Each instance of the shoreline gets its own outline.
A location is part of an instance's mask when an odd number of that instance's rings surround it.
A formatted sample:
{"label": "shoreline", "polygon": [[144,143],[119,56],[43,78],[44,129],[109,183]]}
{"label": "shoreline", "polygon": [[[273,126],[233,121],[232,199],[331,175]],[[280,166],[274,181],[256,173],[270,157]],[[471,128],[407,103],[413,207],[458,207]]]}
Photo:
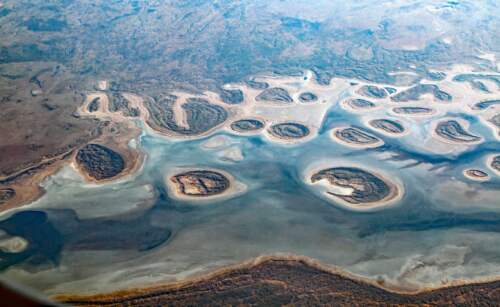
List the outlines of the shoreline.
{"label": "shoreline", "polygon": [[276,253],[274,254],[262,255],[230,265],[225,266],[196,276],[190,277],[180,281],[161,283],[143,287],[135,287],[104,293],[82,295],[66,293],[54,295],[50,298],[56,301],[65,303],[90,304],[101,304],[109,301],[119,303],[119,300],[125,301],[155,296],[155,291],[159,297],[163,292],[172,291],[179,291],[183,288],[194,287],[200,283],[209,282],[213,279],[222,278],[226,275],[244,270],[250,270],[270,262],[278,261],[285,262],[289,264],[301,264],[326,274],[362,284],[362,286],[371,286],[388,292],[394,294],[413,296],[434,291],[450,289],[457,287],[486,284],[499,281],[500,277],[496,276],[492,277],[464,280],[458,279],[441,286],[414,288],[363,276],[355,274],[334,265],[329,265],[310,257],[284,253]]}
{"label": "shoreline", "polygon": [[[491,176],[482,170],[478,169],[473,169],[469,168],[463,170],[462,173],[464,177],[470,180],[478,182],[485,182],[489,180],[490,180]],[[483,177],[475,175],[474,172],[476,172],[476,171],[484,173],[486,176]]]}
{"label": "shoreline", "polygon": [[[480,135],[476,135],[471,133],[468,129],[470,128],[470,123],[467,121],[461,118],[446,117],[442,117],[434,121],[433,121],[430,127],[430,134],[432,138],[440,142],[451,145],[463,145],[467,146],[476,145],[480,144],[484,142],[484,137]],[[457,141],[451,140],[438,134],[436,131],[437,126],[442,123],[446,122],[449,121],[456,121],[463,128],[466,133],[474,136],[480,139],[473,141]]]}
{"label": "shoreline", "polygon": [[331,195],[326,191],[321,191],[317,190],[321,196],[331,203],[332,205],[339,206],[346,209],[359,212],[368,212],[385,208],[394,205],[403,198],[405,191],[404,185],[397,179],[390,180],[386,178],[394,178],[377,169],[374,169],[368,166],[360,166],[351,162],[347,162],[335,162],[334,163],[322,162],[317,163],[307,168],[303,173],[302,179],[304,183],[314,189],[315,186],[320,186],[326,189],[336,186],[334,186],[321,180],[314,183],[311,181],[311,177],[316,173],[322,170],[334,167],[354,167],[368,172],[377,177],[390,187],[390,193],[384,199],[374,202],[355,204],[350,203],[337,196]]}
{"label": "shoreline", "polygon": [[[173,167],[164,176],[164,182],[168,192],[168,196],[176,200],[182,201],[186,201],[194,205],[210,203],[219,200],[224,200],[239,196],[247,191],[248,187],[243,183],[239,181],[231,174],[223,170],[207,167]],[[180,173],[192,171],[210,171],[219,173],[226,177],[229,182],[229,187],[221,193],[207,196],[198,196],[186,195],[179,191],[178,187],[175,183],[171,181],[172,177]]]}
{"label": "shoreline", "polygon": [[[376,136],[366,131],[350,126],[340,126],[342,127],[337,127],[332,129],[328,132],[331,139],[335,142],[342,145],[358,149],[376,148],[384,145],[385,143],[383,140]],[[363,134],[367,134],[377,139],[378,140],[374,143],[370,144],[358,144],[349,142],[339,138],[336,136],[336,132],[346,129],[347,128],[351,128],[359,131],[363,133]]]}

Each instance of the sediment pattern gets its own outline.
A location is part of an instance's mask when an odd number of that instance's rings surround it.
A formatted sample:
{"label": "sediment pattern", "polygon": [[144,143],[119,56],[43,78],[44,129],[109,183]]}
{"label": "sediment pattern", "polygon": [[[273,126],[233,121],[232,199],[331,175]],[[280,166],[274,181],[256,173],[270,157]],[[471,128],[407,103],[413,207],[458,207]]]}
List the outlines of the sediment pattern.
{"label": "sediment pattern", "polygon": [[228,104],[239,104],[243,102],[244,100],[244,95],[242,91],[238,89],[234,90],[228,90],[222,89],[220,92],[220,96],[223,101],[224,102]]}
{"label": "sediment pattern", "polygon": [[455,76],[454,76],[452,80],[458,82],[468,82],[473,88],[478,90],[484,92],[488,93],[491,92],[484,82],[480,81],[485,80],[493,82],[500,88],[500,77],[499,75],[477,74],[460,74]]}
{"label": "sediment pattern", "polygon": [[0,188],[0,205],[6,202],[12,198],[16,195],[16,191],[14,189],[10,188]]}
{"label": "sediment pattern", "polygon": [[91,177],[97,180],[109,179],[116,176],[124,170],[125,166],[125,162],[120,154],[105,146],[97,144],[88,144],[79,150],[76,156],[76,161],[81,168]]}
{"label": "sediment pattern", "polygon": [[468,169],[464,171],[464,173],[465,175],[473,179],[477,179],[484,180],[489,178],[489,177],[488,173],[478,169]]}
{"label": "sediment pattern", "polygon": [[100,106],[100,97],[96,97],[88,104],[87,108],[88,112],[94,112],[98,111],[98,110]]}
{"label": "sediment pattern", "polygon": [[500,105],[500,99],[494,99],[492,100],[487,100],[476,103],[473,107],[473,109],[480,110],[484,110],[492,106],[496,105]]}
{"label": "sediment pattern", "polygon": [[247,80],[246,83],[250,88],[264,90],[262,89],[267,89],[269,86],[270,85],[266,82],[261,82],[253,80]]}
{"label": "sediment pattern", "polygon": [[492,159],[490,164],[491,168],[492,168],[497,171],[500,172],[500,155],[495,156],[493,159]]}

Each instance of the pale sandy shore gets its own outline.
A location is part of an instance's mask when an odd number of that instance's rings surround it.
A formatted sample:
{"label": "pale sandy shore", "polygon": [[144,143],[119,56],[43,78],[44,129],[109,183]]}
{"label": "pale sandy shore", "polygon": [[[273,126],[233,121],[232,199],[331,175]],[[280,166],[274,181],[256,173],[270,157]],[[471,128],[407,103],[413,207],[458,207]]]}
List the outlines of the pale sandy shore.
{"label": "pale sandy shore", "polygon": [[481,182],[488,181],[490,178],[489,174],[481,170],[475,169],[464,169],[463,172],[464,177],[474,181],[479,181]]}
{"label": "pale sandy shore", "polygon": [[328,265],[309,257],[286,253],[275,253],[277,254],[263,255],[253,258],[206,273],[177,282],[153,284],[135,288],[130,288],[108,293],[89,295],[67,294],[60,294],[52,297],[53,301],[68,302],[89,302],[85,305],[93,305],[100,301],[117,301],[131,299],[135,297],[148,296],[152,293],[160,293],[168,291],[174,291],[189,287],[194,287],[200,283],[209,281],[218,277],[241,270],[251,269],[264,263],[271,261],[276,261],[299,262],[309,267],[350,280],[379,288],[394,293],[404,295],[415,295],[426,292],[460,286],[464,286],[474,284],[494,282],[498,280],[498,277],[485,278],[472,280],[457,280],[442,286],[419,288],[403,285],[384,280],[376,280],[351,273],[339,267],[332,265]]}

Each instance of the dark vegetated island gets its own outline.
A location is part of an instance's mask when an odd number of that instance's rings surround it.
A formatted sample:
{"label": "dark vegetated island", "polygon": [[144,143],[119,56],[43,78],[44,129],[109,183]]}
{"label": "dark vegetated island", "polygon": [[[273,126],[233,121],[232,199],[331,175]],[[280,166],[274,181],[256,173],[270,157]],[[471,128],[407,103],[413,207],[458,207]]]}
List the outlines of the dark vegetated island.
{"label": "dark vegetated island", "polygon": [[0,204],[2,204],[6,202],[12,198],[16,195],[16,191],[14,189],[10,188],[0,188]]}
{"label": "dark vegetated island", "polygon": [[317,101],[318,98],[317,95],[311,92],[304,92],[299,95],[299,100],[304,103],[312,102]]}
{"label": "dark vegetated island", "polygon": [[385,90],[391,95],[397,92],[397,89],[392,87],[385,87]]}
{"label": "dark vegetated island", "polygon": [[448,93],[440,90],[438,86],[433,84],[419,84],[415,86],[405,90],[391,97],[391,100],[397,102],[405,102],[409,101],[418,100],[422,94],[432,94],[437,99],[441,101],[445,101],[447,102],[452,100],[452,96]]}
{"label": "dark vegetated island", "polygon": [[125,169],[125,162],[120,154],[105,146],[97,144],[89,144],[78,150],[76,157],[76,162],[89,176],[97,180],[109,179],[118,175]]}
{"label": "dark vegetated island", "polygon": [[136,117],[140,115],[140,111],[136,108],[130,106],[128,101],[121,93],[117,92],[113,92],[110,96],[109,103],[109,111],[112,112],[122,112],[124,116]]}
{"label": "dark vegetated island", "polygon": [[397,121],[393,120],[383,119],[374,119],[369,122],[370,125],[375,128],[391,134],[399,134],[404,133],[405,129],[401,123]]}
{"label": "dark vegetated island", "polygon": [[371,85],[363,85],[358,91],[359,94],[365,96],[372,98],[379,98],[381,99],[387,97],[387,94],[386,89]]}
{"label": "dark vegetated island", "polygon": [[227,103],[228,104],[239,104],[243,102],[244,100],[244,95],[242,91],[238,89],[230,89],[232,90],[221,89],[219,94],[223,102]]}
{"label": "dark vegetated island", "polygon": [[481,137],[471,134],[463,128],[459,122],[455,120],[449,120],[438,123],[435,129],[436,134],[445,139],[453,142],[460,143],[470,143],[480,141]]}
{"label": "dark vegetated island", "polygon": [[488,173],[478,169],[468,169],[464,171],[465,172],[463,173],[472,178],[482,179],[486,179],[490,177],[489,176]]}
{"label": "dark vegetated island", "polygon": [[278,138],[285,139],[298,139],[303,138],[309,135],[310,131],[308,127],[299,123],[291,122],[286,122],[284,123],[280,123],[272,125],[269,129],[269,133],[274,136]]}
{"label": "dark vegetated island", "polygon": [[499,172],[500,172],[500,155],[497,155],[496,157],[495,155],[491,161],[490,166],[495,170]]}
{"label": "dark vegetated island", "polygon": [[351,127],[342,128],[334,131],[334,136],[340,140],[347,143],[355,145],[374,145],[382,141],[375,136],[367,132],[357,128]]}
{"label": "dark vegetated island", "polygon": [[484,110],[490,107],[491,106],[500,105],[500,99],[495,99],[491,100],[487,100],[479,102],[475,104],[474,104],[473,108],[477,110]]}
{"label": "dark vegetated island", "polygon": [[364,281],[351,278],[307,260],[274,257],[257,262],[244,265],[209,276],[179,285],[175,285],[113,294],[84,297],[56,297],[59,301],[73,305],[151,306],[157,305],[199,306],[203,305],[226,306],[248,305],[257,306],[279,306],[288,305],[311,306],[331,305],[342,306],[407,306],[411,305],[440,306],[457,306],[466,305],[487,306],[498,299],[499,281],[449,287],[412,294],[402,294],[389,291]]}
{"label": "dark vegetated island", "polygon": [[283,103],[292,103],[293,101],[292,97],[289,95],[288,91],[282,88],[278,87],[273,87],[275,88],[268,88],[263,91],[258,95],[256,96],[256,100],[259,101],[265,101]]}
{"label": "dark vegetated island", "polygon": [[252,80],[247,80],[246,83],[249,87],[253,89],[257,89],[261,90],[266,89],[269,87],[269,84],[265,82],[263,82]]}
{"label": "dark vegetated island", "polygon": [[398,114],[413,115],[425,115],[432,114],[434,111],[435,110],[431,108],[421,107],[397,107],[392,109],[393,111],[394,112]]}
{"label": "dark vegetated island", "polygon": [[177,191],[183,195],[189,196],[200,197],[211,196],[221,194],[229,188],[230,182],[228,178],[221,173],[209,170],[193,170],[177,174],[171,177],[171,181],[176,185]]}
{"label": "dark vegetated island", "polygon": [[175,122],[175,118],[173,108],[176,98],[173,96],[168,96],[154,102],[148,101],[147,106],[151,116],[148,121],[160,129],[164,129],[181,135],[185,135],[189,136],[201,134],[225,122],[228,117],[228,112],[221,106],[209,103],[207,100],[199,98],[190,98],[187,102],[182,105],[182,109],[185,111],[187,123],[189,127],[184,127],[180,126]]}
{"label": "dark vegetated island", "polygon": [[263,128],[265,124],[261,121],[256,119],[241,119],[231,123],[231,129],[238,132],[242,133],[247,132],[251,132],[259,130]]}
{"label": "dark vegetated island", "polygon": [[500,128],[500,113],[493,116],[493,117],[488,120],[490,122],[495,125],[495,126]]}
{"label": "dark vegetated island", "polygon": [[347,102],[347,103],[351,108],[356,109],[370,109],[375,107],[376,106],[375,103],[365,99],[355,98],[357,99],[352,99]]}
{"label": "dark vegetated island", "polygon": [[328,194],[338,197],[351,204],[359,204],[379,202],[389,197],[391,193],[391,187],[379,177],[364,170],[353,167],[336,167],[322,170],[312,175],[311,180],[312,183],[325,179],[332,185],[353,189],[353,192],[349,195],[337,194],[329,191]]}
{"label": "dark vegetated island", "polygon": [[92,113],[98,111],[98,110],[100,106],[100,97],[96,97],[88,104],[87,108],[88,112]]}
{"label": "dark vegetated island", "polygon": [[500,76],[496,75],[482,74],[460,74],[455,76],[454,76],[452,80],[458,82],[465,82],[469,83],[472,87],[480,91],[484,92],[489,93],[490,91],[486,85],[485,83],[481,82],[481,80],[486,80],[494,82],[500,89]]}

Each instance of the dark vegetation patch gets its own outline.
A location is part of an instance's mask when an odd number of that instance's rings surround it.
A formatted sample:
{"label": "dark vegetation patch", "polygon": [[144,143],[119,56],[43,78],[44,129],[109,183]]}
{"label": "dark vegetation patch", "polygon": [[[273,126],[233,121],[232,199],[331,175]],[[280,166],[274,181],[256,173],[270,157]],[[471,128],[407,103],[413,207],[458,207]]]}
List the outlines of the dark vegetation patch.
{"label": "dark vegetation patch", "polygon": [[448,140],[460,143],[467,143],[479,141],[481,138],[478,136],[473,135],[466,131],[460,124],[460,123],[454,120],[449,120],[438,123],[435,129],[436,134]]}
{"label": "dark vegetation patch", "polygon": [[372,98],[383,98],[387,97],[387,94],[386,89],[371,85],[363,85],[358,91],[359,94]]}
{"label": "dark vegetation patch", "polygon": [[199,197],[210,196],[220,194],[229,188],[230,184],[229,179],[219,172],[206,170],[197,170],[181,173],[173,176],[171,179],[177,186],[180,192],[185,195]]}
{"label": "dark vegetation patch", "polygon": [[233,89],[230,90],[222,89],[220,91],[220,96],[223,101],[224,102],[228,104],[239,104],[243,102],[244,100],[244,95],[242,91],[238,89],[233,90]]}
{"label": "dark vegetation patch", "polygon": [[391,97],[391,100],[398,102],[404,102],[418,100],[422,94],[432,94],[437,99],[441,101],[452,101],[452,96],[446,92],[440,90],[438,86],[433,84],[419,84],[406,90],[402,91],[395,95]]}
{"label": "dark vegetation patch", "polygon": [[131,107],[128,100],[120,93],[118,92],[113,92],[109,95],[109,106],[108,104],[109,111],[114,112],[120,112],[125,116],[132,117],[136,117],[140,115],[140,113],[139,109],[135,107]]}
{"label": "dark vegetation patch", "polygon": [[238,132],[247,132],[256,131],[261,129],[264,127],[264,123],[262,121],[255,119],[243,119],[233,122],[231,125],[231,129]]}
{"label": "dark vegetation patch", "polygon": [[431,114],[434,110],[430,108],[422,107],[397,107],[392,109],[394,110],[393,111],[398,114],[417,114],[415,115],[421,114],[419,115]]}
{"label": "dark vegetation patch", "polygon": [[490,107],[491,106],[499,105],[500,103],[500,99],[495,99],[491,100],[487,100],[476,103],[473,107],[475,109],[480,110],[484,110]]}
{"label": "dark vegetation patch", "polygon": [[175,122],[175,118],[173,108],[176,98],[172,96],[166,96],[153,102],[149,101],[147,105],[151,115],[150,121],[161,128],[183,135],[195,135],[203,133],[223,123],[228,117],[228,113],[223,107],[210,103],[206,100],[197,98],[196,100],[192,98],[181,106],[185,112],[188,128],[179,125]]}
{"label": "dark vegetation patch", "polygon": [[272,125],[269,129],[269,133],[274,136],[279,138],[288,139],[296,139],[303,138],[310,134],[309,128],[299,123],[289,122],[281,123]]}
{"label": "dark vegetation patch", "polygon": [[346,188],[352,188],[353,190],[352,195],[345,195],[328,192],[330,194],[340,198],[352,204],[357,204],[370,203],[380,201],[387,197],[390,193],[390,187],[380,178],[368,172],[358,168],[352,167],[336,167],[322,170],[312,176],[311,180],[313,183],[324,179],[328,180],[329,184]]}
{"label": "dark vegetation patch", "polygon": [[372,102],[365,99],[356,98],[348,101],[348,104],[351,108],[356,109],[368,109],[373,108],[376,106],[375,103]]}
{"label": "dark vegetation patch", "polygon": [[292,97],[289,94],[287,90],[286,90],[282,88],[277,87],[273,88],[270,88],[266,89],[258,95],[256,96],[256,100],[259,101],[266,101],[282,103],[292,103],[293,101]]}
{"label": "dark vegetation patch", "polygon": [[428,71],[426,76],[429,80],[436,81],[441,81],[445,79],[446,77],[446,73],[442,72],[432,72]]}
{"label": "dark vegetation patch", "polygon": [[362,145],[369,145],[374,144],[380,141],[377,137],[369,133],[357,128],[351,127],[346,127],[348,128],[339,129],[335,131],[335,136],[341,140],[348,143]]}
{"label": "dark vegetation patch", "polygon": [[391,95],[397,92],[397,89],[392,87],[385,87],[385,90]]}
{"label": "dark vegetation patch", "polygon": [[314,93],[310,92],[304,92],[299,95],[299,100],[304,103],[317,101],[318,97]]}
{"label": "dark vegetation patch", "polygon": [[88,144],[79,150],[76,156],[76,161],[86,172],[92,178],[99,180],[108,179],[116,176],[124,170],[125,166],[125,162],[123,158],[120,154],[105,146],[97,144]]}
{"label": "dark vegetation patch", "polygon": [[384,119],[374,119],[369,122],[370,125],[375,128],[378,129],[382,130],[388,133],[396,134],[400,134],[404,132],[405,130],[403,126],[400,122],[392,120]]}
{"label": "dark vegetation patch", "polygon": [[481,170],[475,169],[469,169],[465,171],[467,175],[468,175],[475,178],[487,178],[489,175],[485,172]]}

